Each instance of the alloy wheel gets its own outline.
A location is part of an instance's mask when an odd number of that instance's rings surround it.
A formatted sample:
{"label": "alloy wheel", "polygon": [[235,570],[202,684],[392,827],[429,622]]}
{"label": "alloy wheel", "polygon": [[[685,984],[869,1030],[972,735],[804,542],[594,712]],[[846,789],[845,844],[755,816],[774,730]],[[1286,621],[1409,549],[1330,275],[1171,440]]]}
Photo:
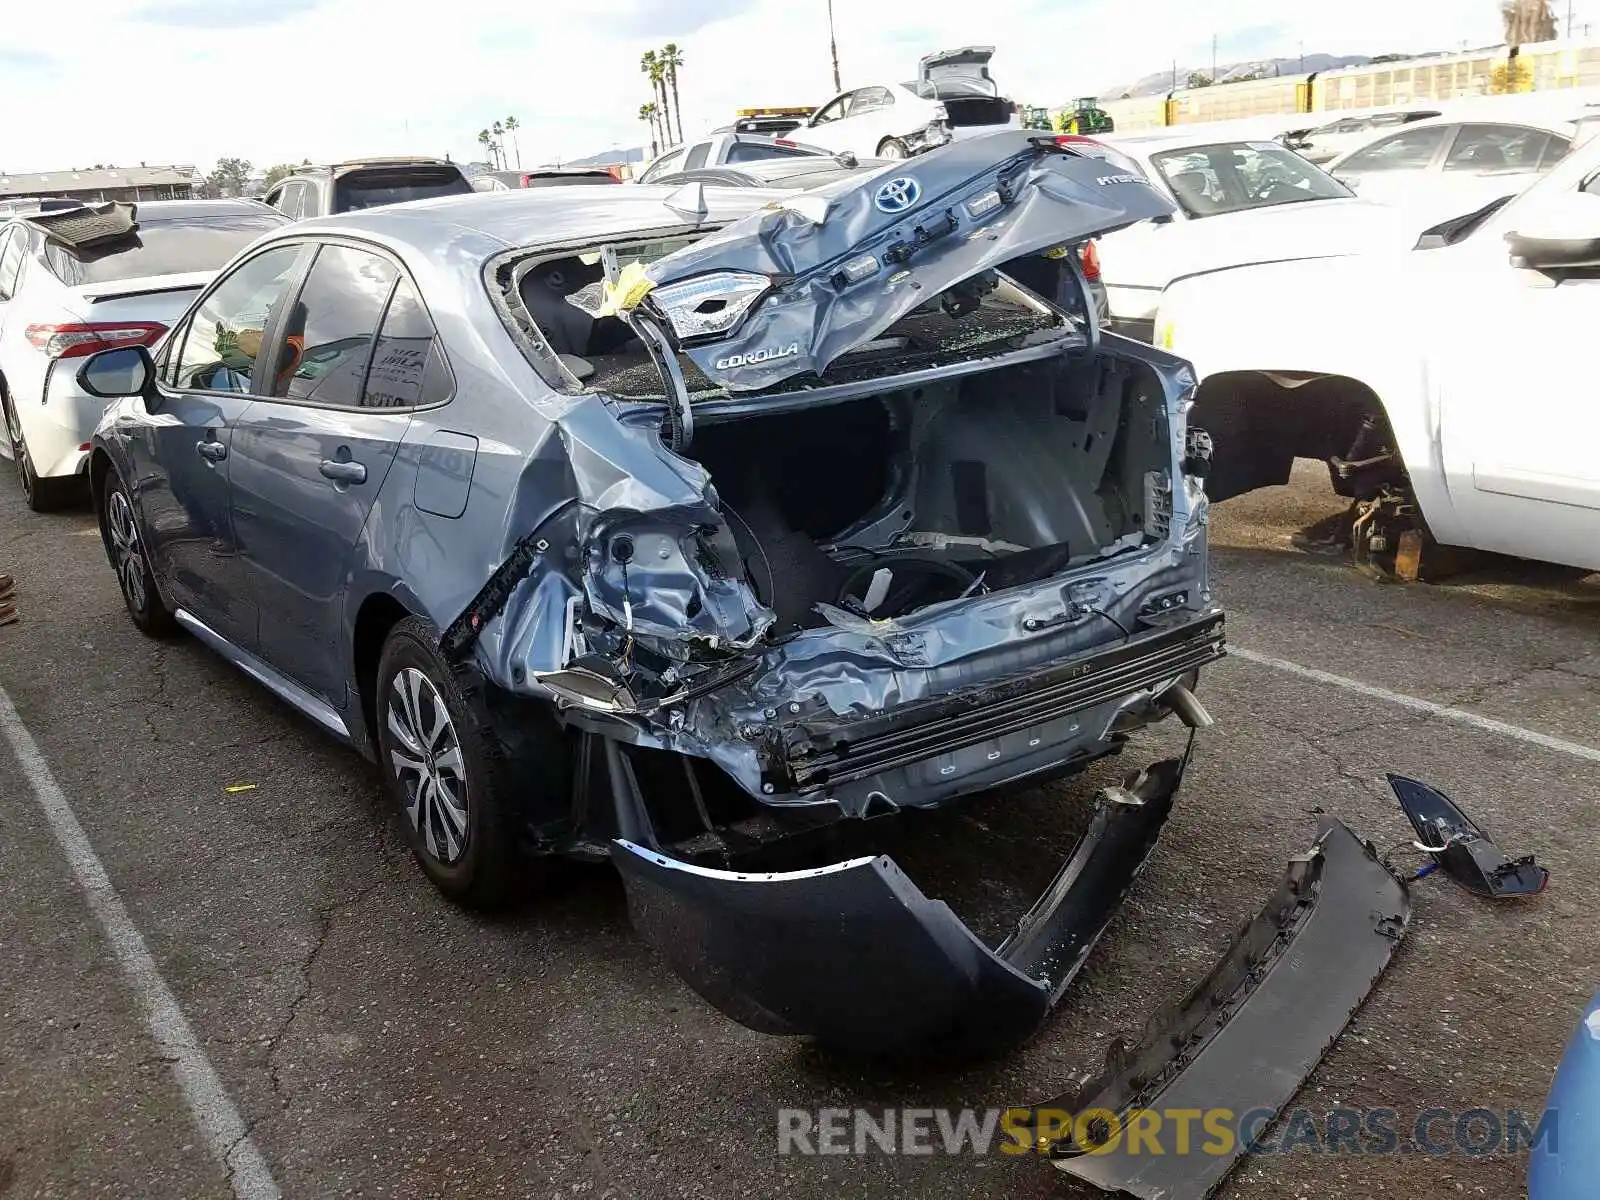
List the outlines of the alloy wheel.
{"label": "alloy wheel", "polygon": [[107,528],[111,544],[113,563],[129,607],[137,614],[144,612],[148,604],[148,594],[145,581],[146,570],[143,550],[131,505],[122,490],[112,490],[107,502]]}
{"label": "alloy wheel", "polygon": [[389,749],[391,763],[402,790],[406,815],[427,853],[446,866],[460,859],[466,847],[468,832],[467,784],[460,743],[442,696],[423,670],[406,666],[394,676],[388,696],[386,726],[395,743]]}
{"label": "alloy wheel", "polygon": [[3,404],[7,433],[12,449],[13,462],[17,472],[24,496],[31,499],[33,491],[33,477],[25,440],[18,417],[11,402],[7,398]]}
{"label": "alloy wheel", "polygon": [[880,148],[879,157],[888,160],[902,160],[908,157],[905,147],[899,141],[889,141]]}

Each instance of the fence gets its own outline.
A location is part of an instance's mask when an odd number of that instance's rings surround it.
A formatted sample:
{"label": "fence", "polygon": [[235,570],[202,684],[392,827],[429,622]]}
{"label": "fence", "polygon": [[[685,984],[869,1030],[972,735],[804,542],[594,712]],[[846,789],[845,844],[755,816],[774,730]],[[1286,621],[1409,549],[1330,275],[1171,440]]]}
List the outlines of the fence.
{"label": "fence", "polygon": [[1288,114],[1374,108],[1484,96],[1500,91],[1540,91],[1600,85],[1600,42],[1560,41],[1519,47],[1500,46],[1471,52],[1175,90],[1166,95],[1101,101],[1103,109],[1115,119],[1117,132],[1132,132],[1175,125]]}

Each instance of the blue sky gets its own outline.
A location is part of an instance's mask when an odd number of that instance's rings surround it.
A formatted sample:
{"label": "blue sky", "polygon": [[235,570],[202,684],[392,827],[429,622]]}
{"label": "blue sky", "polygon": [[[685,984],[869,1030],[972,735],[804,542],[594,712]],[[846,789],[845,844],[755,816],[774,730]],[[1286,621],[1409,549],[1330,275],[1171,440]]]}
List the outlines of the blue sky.
{"label": "blue sky", "polygon": [[[257,164],[405,152],[477,156],[476,131],[496,118],[516,114],[523,162],[570,158],[644,140],[637,107],[651,97],[637,64],[643,50],[676,39],[687,60],[680,82],[686,133],[724,122],[742,105],[822,103],[831,93],[825,0],[587,0],[583,7],[493,0],[76,0],[73,27],[95,33],[63,42],[52,22],[13,19],[0,55],[0,112],[48,114],[48,119],[7,120],[0,134],[0,171],[183,161],[208,166],[223,154],[245,157]],[[1495,0],[1159,0],[834,0],[843,85],[909,78],[921,53],[971,43],[995,44],[994,70],[1005,91],[1030,103],[1059,104],[1179,63],[1208,65],[1215,33],[1222,61],[1306,52],[1381,53],[1493,43],[1500,34]],[[1600,34],[1600,0],[1577,0],[1580,12],[1591,10]]]}

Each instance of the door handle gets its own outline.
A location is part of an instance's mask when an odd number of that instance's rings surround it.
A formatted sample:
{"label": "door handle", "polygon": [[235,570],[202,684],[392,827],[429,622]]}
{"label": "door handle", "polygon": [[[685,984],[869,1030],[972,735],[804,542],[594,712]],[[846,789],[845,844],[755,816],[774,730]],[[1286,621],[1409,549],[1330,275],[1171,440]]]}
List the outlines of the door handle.
{"label": "door handle", "polygon": [[221,462],[228,457],[228,448],[226,444],[218,441],[208,440],[196,443],[196,451],[203,458],[213,463]]}
{"label": "door handle", "polygon": [[324,477],[336,482],[346,484],[357,484],[366,483],[367,471],[363,463],[351,461],[323,460],[320,464],[319,470]]}

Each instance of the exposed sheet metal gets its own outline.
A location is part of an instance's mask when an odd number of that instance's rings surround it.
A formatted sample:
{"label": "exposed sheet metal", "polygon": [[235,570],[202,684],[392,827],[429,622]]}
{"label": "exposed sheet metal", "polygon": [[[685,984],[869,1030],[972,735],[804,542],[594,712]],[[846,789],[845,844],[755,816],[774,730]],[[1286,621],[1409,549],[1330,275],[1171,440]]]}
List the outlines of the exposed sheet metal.
{"label": "exposed sheet metal", "polygon": [[1132,1152],[1123,1131],[1134,1111],[1230,1108],[1236,1115],[1259,1109],[1276,1113],[1288,1102],[1337,1037],[1387,965],[1410,917],[1408,892],[1383,866],[1372,847],[1342,823],[1325,817],[1312,850],[1292,860],[1282,885],[1263,909],[1245,925],[1222,960],[1182,1001],[1165,1007],[1152,1018],[1137,1046],[1115,1041],[1100,1074],[1034,1111],[1116,1117],[1081,1122],[1082,1143],[1068,1133],[1047,1147],[1058,1168],[1117,1195],[1152,1200],[1197,1200],[1210,1195],[1249,1147],[1236,1144],[1229,1153],[1201,1153],[1197,1137],[1191,1154]]}

